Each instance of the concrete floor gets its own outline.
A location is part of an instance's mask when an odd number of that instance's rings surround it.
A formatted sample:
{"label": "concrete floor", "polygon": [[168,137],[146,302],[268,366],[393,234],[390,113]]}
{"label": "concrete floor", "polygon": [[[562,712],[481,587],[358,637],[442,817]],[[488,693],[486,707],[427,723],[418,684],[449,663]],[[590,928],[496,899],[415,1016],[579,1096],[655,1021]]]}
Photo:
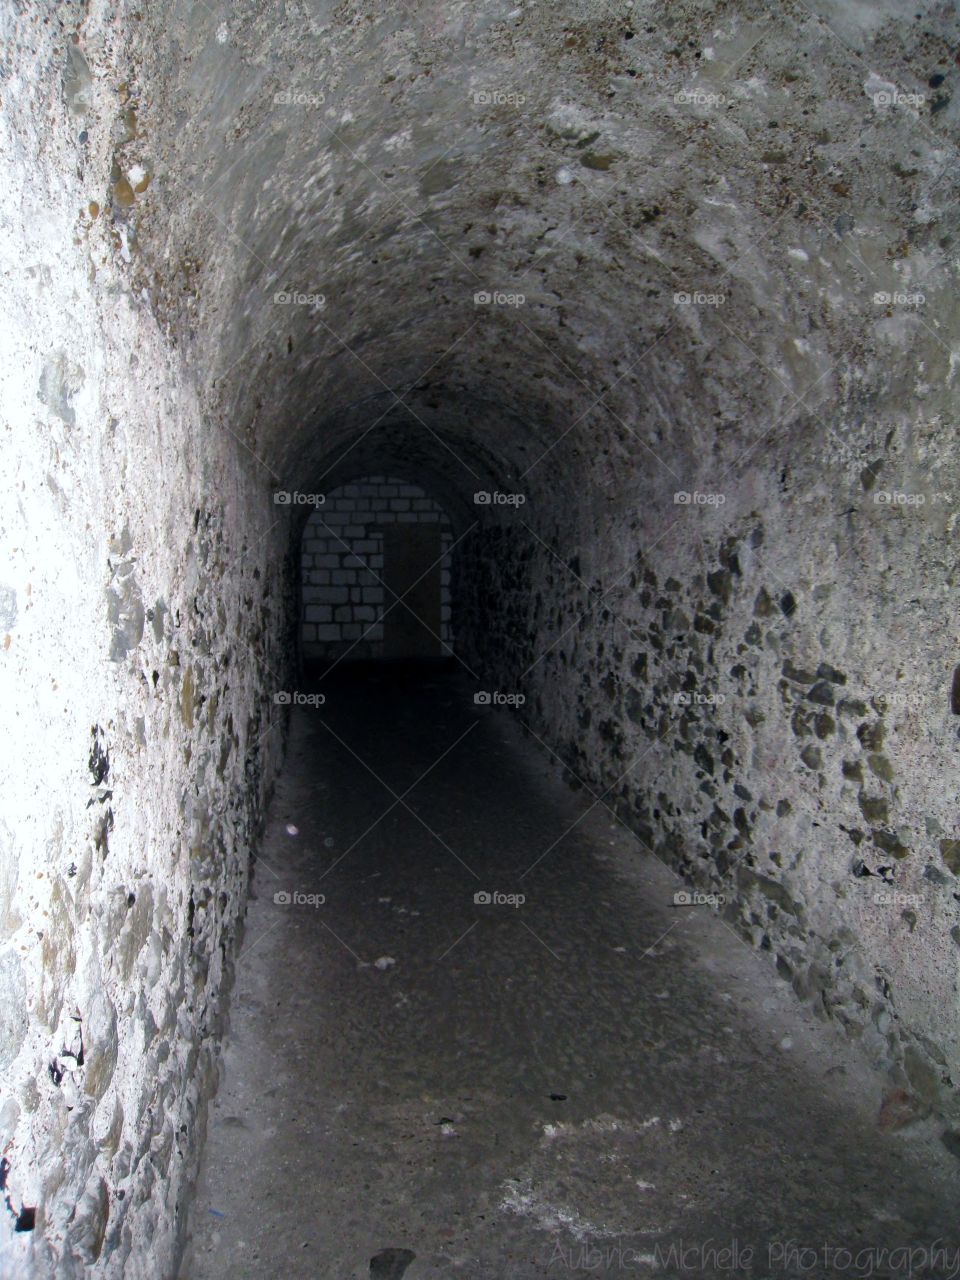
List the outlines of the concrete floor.
{"label": "concrete floor", "polygon": [[[472,688],[456,673],[341,667],[320,685],[327,703],[294,710],[287,768],[278,788],[251,898],[225,1050],[225,1079],[214,1105],[182,1278],[259,1277],[532,1277],[574,1275],[957,1276],[957,1163],[942,1147],[932,1121],[885,1133],[877,1117],[886,1086],[835,1031],[799,1009],[790,989],[706,907],[674,907],[678,882],[585,790],[569,790],[545,751],[524,736],[507,712],[473,705]],[[526,895],[521,905],[474,903],[477,891]],[[292,892],[326,896],[322,905],[273,900]]]}

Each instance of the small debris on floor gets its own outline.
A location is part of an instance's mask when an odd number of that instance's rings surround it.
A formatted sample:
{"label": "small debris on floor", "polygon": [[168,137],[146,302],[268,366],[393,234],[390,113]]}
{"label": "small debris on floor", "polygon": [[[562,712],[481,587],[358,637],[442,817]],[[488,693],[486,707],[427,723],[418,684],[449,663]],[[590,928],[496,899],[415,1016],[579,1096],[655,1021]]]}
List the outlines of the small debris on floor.
{"label": "small debris on floor", "polygon": [[383,971],[396,964],[396,960],[392,957],[388,956],[383,956],[374,961],[374,966],[379,970]]}

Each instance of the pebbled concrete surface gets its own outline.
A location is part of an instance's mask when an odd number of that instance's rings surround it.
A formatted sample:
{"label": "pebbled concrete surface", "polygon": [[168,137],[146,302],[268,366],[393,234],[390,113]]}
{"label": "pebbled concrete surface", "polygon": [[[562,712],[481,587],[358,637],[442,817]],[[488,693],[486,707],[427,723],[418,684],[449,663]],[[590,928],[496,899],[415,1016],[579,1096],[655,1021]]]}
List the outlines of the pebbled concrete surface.
{"label": "pebbled concrete surface", "polygon": [[[674,906],[680,880],[638,849],[635,839],[586,790],[572,791],[506,711],[473,705],[473,688],[457,672],[344,666],[309,688],[327,701],[294,709],[287,769],[278,787],[249,906],[225,1053],[225,1078],[214,1105],[181,1280],[280,1275],[358,1280],[367,1276],[524,1278],[555,1275],[948,1276],[957,1271],[956,1168],[932,1121],[898,1113],[898,1102],[834,1026],[819,1024],[708,906]],[[477,891],[525,896],[521,905],[475,903]],[[274,901],[283,894],[324,895],[323,904]]]}

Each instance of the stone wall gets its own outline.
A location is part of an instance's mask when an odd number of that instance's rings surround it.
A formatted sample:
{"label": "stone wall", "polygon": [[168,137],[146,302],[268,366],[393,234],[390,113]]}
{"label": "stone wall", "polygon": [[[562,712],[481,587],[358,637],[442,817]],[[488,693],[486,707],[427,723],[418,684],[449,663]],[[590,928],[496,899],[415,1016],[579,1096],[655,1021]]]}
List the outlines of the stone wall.
{"label": "stone wall", "polygon": [[4,804],[0,824],[0,1274],[24,1276],[172,1276],[201,1139],[206,1103],[216,1083],[218,1041],[260,816],[282,745],[282,713],[264,693],[265,670],[286,673],[295,605],[294,567],[269,492],[269,476],[201,402],[181,352],[166,339],[130,278],[124,190],[111,181],[111,151],[124,125],[116,90],[127,78],[122,20],[101,7],[87,14],[82,50],[65,10],[36,6],[5,24],[4,182],[0,195],[0,402],[3,572],[0,587],[0,702],[4,743]]}
{"label": "stone wall", "polygon": [[[4,80],[0,206],[0,411],[4,573],[0,583],[0,702],[8,754],[0,868],[0,1117],[5,1267],[30,1274],[169,1274],[199,1140],[255,831],[279,752],[299,619],[293,517],[273,496],[376,474],[420,478],[454,521],[462,610],[456,641],[490,690],[524,692],[531,726],[662,857],[700,888],[725,894],[727,920],[826,1016],[836,1017],[921,1098],[954,1111],[958,1055],[956,574],[957,168],[956,11],[941,3],[756,7],[720,1],[567,6],[422,2],[320,5],[290,15],[258,1],[228,7],[39,2],[0,10]],[[480,510],[471,493],[524,496],[512,513]]]}
{"label": "stone wall", "polygon": [[955,615],[956,561],[950,549],[960,492],[957,461],[938,446],[956,427],[936,403],[911,421],[891,415],[893,401],[865,423],[836,418],[837,439],[851,442],[825,466],[820,444],[784,453],[774,474],[717,481],[701,474],[688,490],[650,492],[578,537],[556,510],[531,512],[547,538],[513,528],[485,528],[463,544],[456,585],[461,606],[457,646],[491,685],[527,696],[523,717],[649,850],[705,894],[723,895],[723,915],[747,943],[768,953],[779,975],[821,1014],[835,1019],[924,1104],[957,1116],[960,844],[956,797],[960,742]]}

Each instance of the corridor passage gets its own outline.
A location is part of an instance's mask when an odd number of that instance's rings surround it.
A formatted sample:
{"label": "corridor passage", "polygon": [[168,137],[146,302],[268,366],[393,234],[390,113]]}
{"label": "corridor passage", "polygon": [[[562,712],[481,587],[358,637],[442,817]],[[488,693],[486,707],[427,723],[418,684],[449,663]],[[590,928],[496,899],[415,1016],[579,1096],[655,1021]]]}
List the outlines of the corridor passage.
{"label": "corridor passage", "polygon": [[683,883],[658,863],[588,790],[567,785],[546,750],[521,730],[524,714],[474,702],[475,688],[456,667],[344,664],[302,692],[324,695],[324,703],[294,705],[286,769],[278,785],[249,903],[225,1048],[225,1077],[213,1105],[199,1189],[191,1213],[183,1280],[461,1276],[486,1280],[591,1275],[802,1277],[957,1275],[956,1174],[932,1124],[898,1125],[896,1100],[833,1027],[820,1024],[708,905],[674,905]]}

